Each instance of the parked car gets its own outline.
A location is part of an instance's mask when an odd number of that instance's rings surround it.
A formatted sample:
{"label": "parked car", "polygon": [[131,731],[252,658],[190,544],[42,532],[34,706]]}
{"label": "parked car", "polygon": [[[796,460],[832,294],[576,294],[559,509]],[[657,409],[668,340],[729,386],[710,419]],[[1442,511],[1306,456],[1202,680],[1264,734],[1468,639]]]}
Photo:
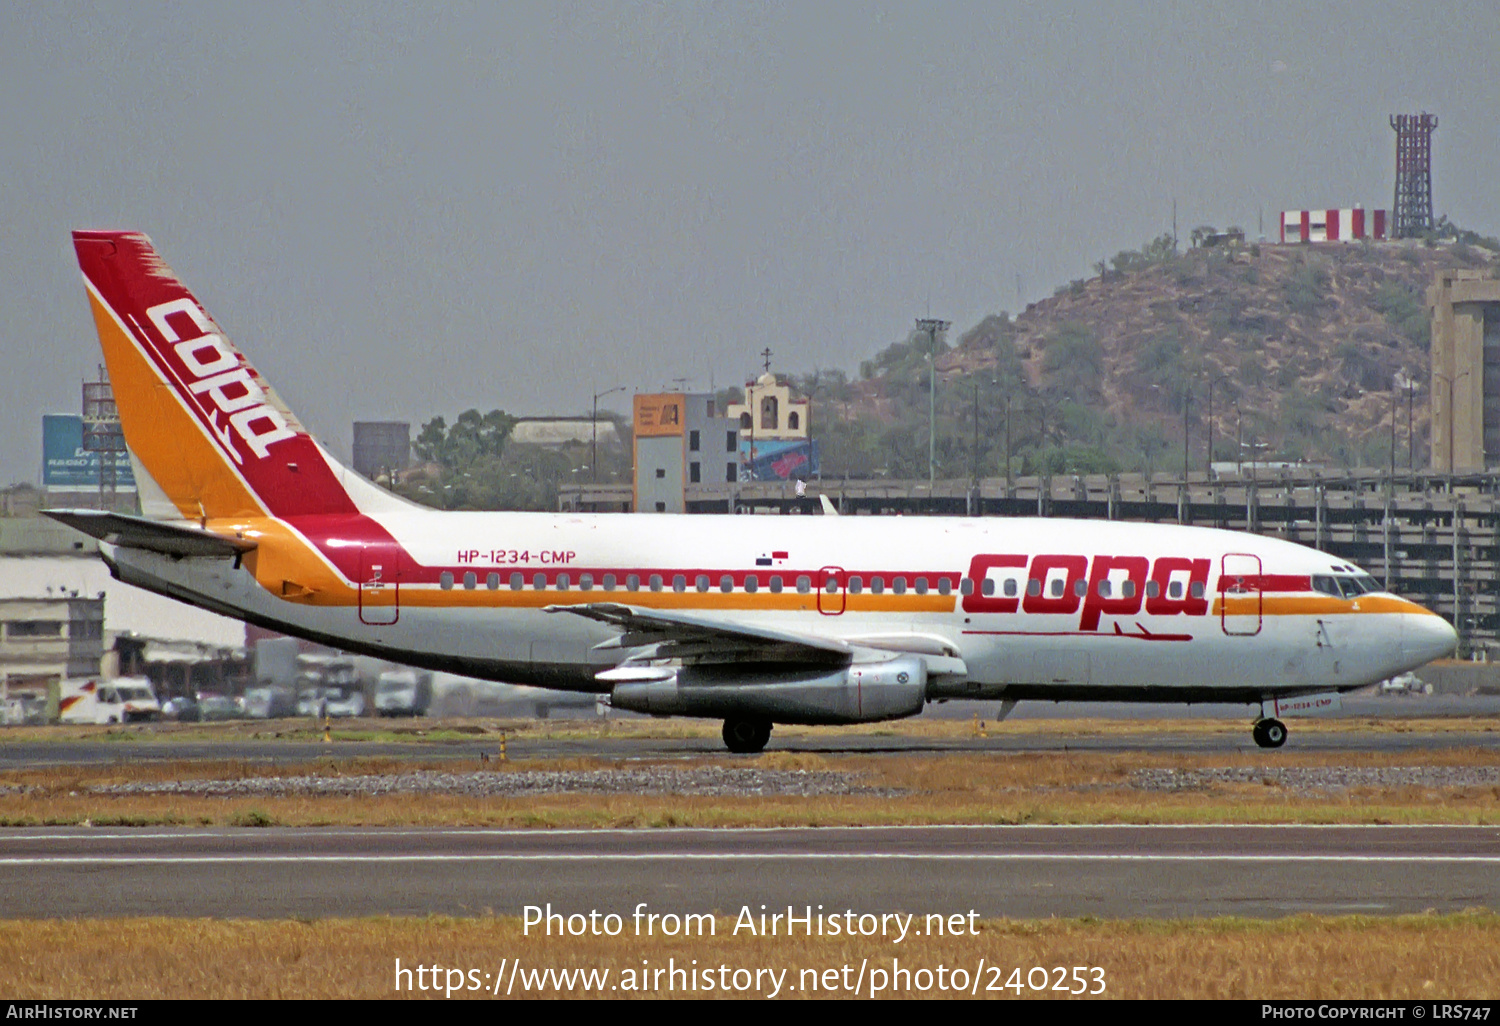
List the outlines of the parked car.
{"label": "parked car", "polygon": [[200,694],[198,702],[202,719],[206,721],[212,721],[238,719],[244,717],[243,709],[238,700],[226,696],[209,694]]}
{"label": "parked car", "polygon": [[366,708],[365,695],[357,683],[353,685],[339,685],[326,687],[322,689],[326,705],[326,714],[330,717],[339,718],[363,716]]}
{"label": "parked car", "polygon": [[286,688],[268,685],[247,689],[244,694],[243,701],[244,712],[246,716],[259,719],[290,717],[299,714],[297,696]]}
{"label": "parked car", "polygon": [[162,715],[164,719],[180,722],[199,722],[202,718],[202,712],[200,706],[194,698],[187,696],[179,696],[168,700],[162,707]]}
{"label": "parked car", "polygon": [[298,695],[297,714],[303,716],[344,718],[362,716],[366,708],[364,694],[358,687],[327,686],[329,687],[306,688]]}

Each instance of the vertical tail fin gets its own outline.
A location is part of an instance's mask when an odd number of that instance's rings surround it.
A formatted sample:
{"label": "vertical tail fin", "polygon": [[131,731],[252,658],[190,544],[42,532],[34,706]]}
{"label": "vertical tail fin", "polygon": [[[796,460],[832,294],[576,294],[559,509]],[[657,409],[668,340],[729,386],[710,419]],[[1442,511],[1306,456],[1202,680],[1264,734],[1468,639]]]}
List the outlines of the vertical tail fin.
{"label": "vertical tail fin", "polygon": [[328,457],[158,255],[146,235],[130,232],[74,232],[73,236],[127,444],[136,467],[146,513],[162,517],[209,518],[356,512],[343,480],[348,473]]}

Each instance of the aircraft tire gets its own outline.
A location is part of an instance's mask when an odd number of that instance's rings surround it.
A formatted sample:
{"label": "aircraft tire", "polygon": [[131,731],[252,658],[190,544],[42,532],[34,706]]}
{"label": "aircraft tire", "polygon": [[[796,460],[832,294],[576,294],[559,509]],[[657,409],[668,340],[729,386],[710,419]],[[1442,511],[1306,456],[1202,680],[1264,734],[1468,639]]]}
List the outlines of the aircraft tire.
{"label": "aircraft tire", "polygon": [[1282,722],[1274,718],[1268,718],[1258,721],[1255,725],[1252,732],[1255,741],[1261,748],[1278,748],[1285,744],[1287,737],[1287,729]]}
{"label": "aircraft tire", "polygon": [[754,754],[763,750],[770,737],[772,726],[769,721],[751,717],[730,717],[725,720],[723,730],[723,738],[727,748],[734,754]]}

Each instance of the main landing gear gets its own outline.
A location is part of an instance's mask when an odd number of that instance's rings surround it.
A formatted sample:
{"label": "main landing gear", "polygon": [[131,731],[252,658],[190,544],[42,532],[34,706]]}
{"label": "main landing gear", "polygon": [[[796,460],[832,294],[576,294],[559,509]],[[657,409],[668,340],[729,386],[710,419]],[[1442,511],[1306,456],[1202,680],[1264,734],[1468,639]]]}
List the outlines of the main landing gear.
{"label": "main landing gear", "polygon": [[723,729],[723,739],[730,752],[738,754],[751,754],[761,752],[769,740],[772,730],[772,724],[770,720],[753,717],[736,717],[726,718]]}
{"label": "main landing gear", "polygon": [[1280,720],[1268,717],[1257,721],[1253,726],[1252,735],[1257,745],[1263,748],[1279,748],[1285,743],[1287,736],[1286,726]]}

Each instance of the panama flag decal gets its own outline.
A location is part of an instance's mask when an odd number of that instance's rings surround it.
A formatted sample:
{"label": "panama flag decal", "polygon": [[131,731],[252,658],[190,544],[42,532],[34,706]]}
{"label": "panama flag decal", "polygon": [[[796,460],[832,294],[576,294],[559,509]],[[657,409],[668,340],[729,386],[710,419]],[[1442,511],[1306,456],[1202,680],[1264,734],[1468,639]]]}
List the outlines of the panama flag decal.
{"label": "panama flag decal", "polygon": [[789,552],[782,550],[770,552],[770,555],[763,554],[756,558],[756,566],[766,566],[779,565],[785,562],[789,557]]}

